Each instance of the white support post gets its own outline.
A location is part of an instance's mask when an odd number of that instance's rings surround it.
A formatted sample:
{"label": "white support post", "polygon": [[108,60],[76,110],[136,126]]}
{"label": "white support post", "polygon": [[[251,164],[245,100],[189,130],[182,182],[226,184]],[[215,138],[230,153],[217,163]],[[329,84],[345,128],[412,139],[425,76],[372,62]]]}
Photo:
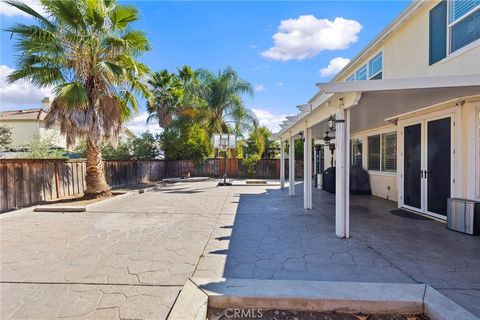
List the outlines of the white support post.
{"label": "white support post", "polygon": [[306,126],[304,132],[304,139],[305,137],[304,144],[304,209],[308,210],[312,208],[312,130]]}
{"label": "white support post", "polygon": [[281,152],[280,159],[280,177],[281,189],[284,189],[285,187],[285,140],[282,140],[280,146],[280,154]]}
{"label": "white support post", "polygon": [[345,110],[345,121],[346,143],[345,141],[346,149],[346,158],[345,156],[346,162],[345,179],[346,187],[347,191],[345,197],[345,238],[349,238],[349,233],[350,227],[349,229],[350,215],[350,190],[349,192],[350,186],[350,159],[351,155],[350,154],[351,150],[350,145],[350,109]]}
{"label": "white support post", "polygon": [[290,137],[289,144],[289,196],[294,196],[295,194],[295,149],[295,141],[294,137]]}
{"label": "white support post", "polygon": [[307,204],[308,208],[306,209],[312,209],[313,185],[312,174],[313,170],[312,165],[313,165],[312,160],[312,155],[313,151],[312,144],[312,128],[307,128],[306,132],[307,140],[308,161],[308,202]]}
{"label": "white support post", "polygon": [[349,227],[347,226],[349,213],[348,196],[349,198],[349,162],[347,157],[348,155],[348,144],[349,138],[347,135],[349,123],[345,116],[345,112],[342,105],[341,108],[337,111],[336,116],[337,121],[336,126],[335,140],[336,144],[336,183],[335,206],[336,216],[335,221],[336,231],[336,235],[341,238],[345,238],[349,237],[348,231]]}
{"label": "white support post", "polygon": [[316,149],[314,145],[315,144],[312,144],[313,158],[313,182],[312,191],[318,180],[317,175],[318,175],[317,168],[318,157]]}

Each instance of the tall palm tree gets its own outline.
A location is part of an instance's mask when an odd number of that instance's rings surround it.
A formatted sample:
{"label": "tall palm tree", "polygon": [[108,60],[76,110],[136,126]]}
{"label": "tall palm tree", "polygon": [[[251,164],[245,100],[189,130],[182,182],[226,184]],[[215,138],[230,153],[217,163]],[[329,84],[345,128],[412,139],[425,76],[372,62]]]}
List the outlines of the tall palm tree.
{"label": "tall palm tree", "polygon": [[151,91],[151,97],[147,102],[147,111],[149,115],[146,122],[158,121],[160,127],[165,129],[171,127],[174,117],[178,111],[177,108],[184,94],[182,83],[178,77],[174,74],[169,73],[166,69],[161,71],[153,73],[151,77],[148,81]]}
{"label": "tall palm tree", "polygon": [[206,102],[207,108],[206,120],[208,125],[207,129],[210,137],[215,133],[228,132],[232,132],[242,136],[245,131],[249,131],[258,126],[258,121],[252,110],[245,108],[242,98],[243,93],[252,96],[254,91],[252,85],[248,82],[240,78],[237,72],[228,66],[226,69],[216,74],[203,70],[201,76],[205,87],[204,98]]}
{"label": "tall palm tree", "polygon": [[148,88],[143,82],[144,75],[148,73],[148,68],[136,60],[141,53],[149,49],[149,43],[144,33],[131,28],[130,24],[139,18],[137,10],[131,6],[117,4],[115,0],[61,0],[40,0],[46,15],[42,15],[24,3],[16,0],[4,1],[33,17],[37,23],[33,25],[17,24],[8,29],[16,40],[19,53],[17,60],[18,69],[10,74],[8,80],[12,82],[21,79],[27,79],[39,87],[54,86],[55,95],[46,120],[48,125],[58,122],[62,133],[66,135],[68,145],[73,144],[77,138],[85,138],[87,142],[87,160],[85,197],[98,197],[112,195],[105,178],[100,145],[103,138],[115,142],[120,132],[122,124],[139,108],[135,95],[148,96]]}

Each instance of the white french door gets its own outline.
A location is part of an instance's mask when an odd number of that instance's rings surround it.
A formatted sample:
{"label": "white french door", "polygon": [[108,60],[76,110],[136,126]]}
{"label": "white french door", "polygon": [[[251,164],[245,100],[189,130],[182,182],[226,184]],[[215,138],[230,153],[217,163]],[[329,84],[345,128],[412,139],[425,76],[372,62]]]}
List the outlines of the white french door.
{"label": "white french door", "polygon": [[400,188],[401,192],[400,199],[401,206],[407,208],[442,219],[446,219],[447,207],[447,200],[451,195],[452,191],[454,151],[454,114],[443,114],[436,117],[422,118],[403,123],[401,127],[401,143],[402,147],[400,157]]}

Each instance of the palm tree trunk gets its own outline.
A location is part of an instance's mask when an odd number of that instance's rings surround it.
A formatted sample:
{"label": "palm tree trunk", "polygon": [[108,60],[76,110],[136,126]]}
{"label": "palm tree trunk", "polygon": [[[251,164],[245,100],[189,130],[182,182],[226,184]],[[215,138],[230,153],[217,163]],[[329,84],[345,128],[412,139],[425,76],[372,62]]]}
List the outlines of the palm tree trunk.
{"label": "palm tree trunk", "polygon": [[110,188],[106,181],[105,177],[104,168],[103,164],[101,151],[99,143],[91,139],[87,139],[87,152],[86,175],[86,183],[87,187],[84,193],[84,198],[93,198],[108,197],[112,195]]}

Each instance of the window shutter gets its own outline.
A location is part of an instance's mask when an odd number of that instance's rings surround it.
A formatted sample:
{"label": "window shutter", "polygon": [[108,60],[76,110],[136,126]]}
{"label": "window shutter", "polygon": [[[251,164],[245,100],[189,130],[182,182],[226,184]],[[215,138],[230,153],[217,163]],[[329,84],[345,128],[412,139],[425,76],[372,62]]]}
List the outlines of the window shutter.
{"label": "window shutter", "polygon": [[431,65],[441,60],[446,57],[446,46],[447,38],[446,40],[447,26],[447,2],[444,0],[436,6],[430,11],[429,30],[429,64]]}

